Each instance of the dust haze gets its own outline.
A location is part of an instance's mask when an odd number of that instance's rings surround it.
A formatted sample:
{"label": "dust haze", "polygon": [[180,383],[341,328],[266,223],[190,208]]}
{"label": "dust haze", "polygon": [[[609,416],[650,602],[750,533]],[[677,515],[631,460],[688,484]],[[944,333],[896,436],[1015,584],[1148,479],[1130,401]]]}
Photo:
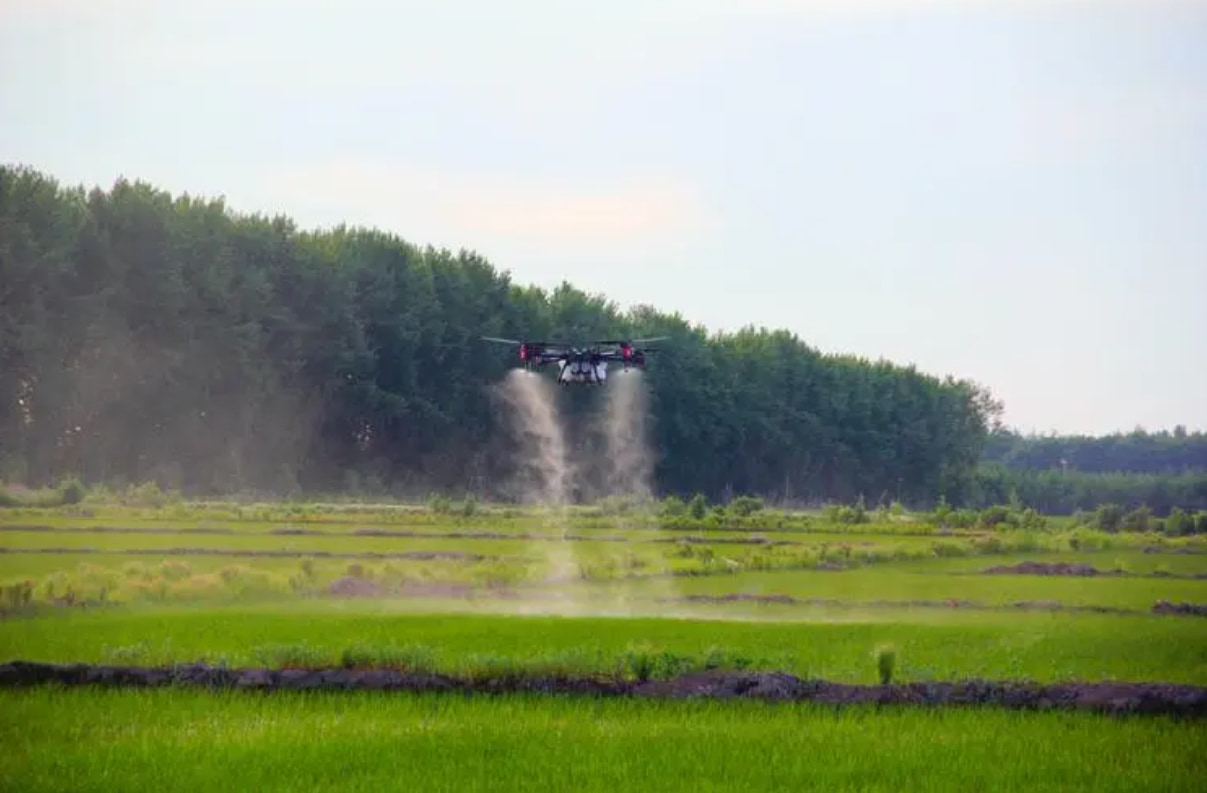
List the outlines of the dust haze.
{"label": "dust haze", "polygon": [[641,371],[633,369],[609,380],[607,389],[604,431],[606,442],[605,451],[607,460],[605,490],[608,495],[631,498],[644,503],[652,497],[653,455],[648,439],[647,426],[647,390]]}
{"label": "dust haze", "polygon": [[560,541],[532,544],[531,548],[544,550],[547,568],[546,583],[556,586],[573,581],[579,575],[573,542],[565,539],[572,470],[564,429],[557,413],[555,386],[547,379],[524,369],[516,369],[509,372],[499,387],[517,443],[514,456],[515,466],[512,486],[522,502],[539,505],[546,528],[562,535]]}
{"label": "dust haze", "polygon": [[521,501],[535,503],[557,510],[565,508],[569,501],[571,477],[571,462],[568,455],[565,433],[557,414],[555,386],[545,378],[523,369],[511,370],[497,389],[510,412],[511,425],[518,440],[518,449],[515,458]]}
{"label": "dust haze", "polygon": [[[541,556],[547,571],[544,582],[549,594],[538,608],[547,607],[561,613],[584,613],[590,609],[573,594],[585,582],[575,542],[565,538],[569,512],[575,492],[602,493],[623,506],[611,518],[621,530],[647,525],[641,518],[652,515],[654,456],[648,438],[647,386],[639,370],[631,370],[610,378],[599,394],[603,401],[589,427],[603,442],[589,447],[587,453],[604,459],[574,461],[571,457],[566,428],[560,417],[557,386],[547,378],[523,369],[512,370],[497,386],[514,438],[512,493],[525,503],[538,506],[550,534],[561,537],[560,541],[534,543],[529,547],[534,556]],[[673,581],[656,576],[657,584],[645,577],[641,586],[645,597],[666,598],[674,595]],[[622,583],[618,591],[613,588],[610,608],[631,611],[633,591]],[[584,478],[603,480],[587,482]]]}

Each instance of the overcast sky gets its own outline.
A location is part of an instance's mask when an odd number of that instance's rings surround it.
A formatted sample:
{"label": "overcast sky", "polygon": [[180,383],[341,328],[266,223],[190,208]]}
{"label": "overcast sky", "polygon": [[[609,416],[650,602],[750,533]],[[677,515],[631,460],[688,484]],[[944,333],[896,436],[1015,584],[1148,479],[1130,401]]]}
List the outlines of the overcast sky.
{"label": "overcast sky", "polygon": [[68,183],[109,186],[119,174],[173,191],[225,196],[236,210],[288,213],[305,226],[349,223],[379,226],[421,244],[475,249],[519,281],[552,287],[563,279],[627,305],[646,302],[717,330],[753,325],[790,329],[823,351],[848,352],[980,380],[1006,402],[1006,422],[1025,430],[1105,433],[1134,426],[1207,428],[1207,2],[1189,0],[611,0],[607,2],[291,0],[0,0],[0,161],[33,165]]}

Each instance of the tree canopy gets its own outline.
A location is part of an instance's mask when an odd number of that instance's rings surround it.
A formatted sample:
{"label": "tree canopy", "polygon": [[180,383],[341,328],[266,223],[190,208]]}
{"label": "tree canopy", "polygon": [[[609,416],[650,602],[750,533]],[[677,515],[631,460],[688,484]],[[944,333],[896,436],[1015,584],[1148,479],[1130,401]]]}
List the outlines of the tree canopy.
{"label": "tree canopy", "polygon": [[[668,335],[667,350],[646,372],[657,488],[664,493],[754,493],[797,500],[894,498],[907,502],[963,501],[971,494],[987,437],[1002,409],[986,389],[968,380],[935,376],[892,363],[821,353],[790,332],[752,326],[719,334],[647,305],[623,310],[606,298],[563,284],[550,291],[514,283],[478,253],[422,247],[380,230],[357,227],[305,230],[286,217],[236,213],[220,199],[173,194],[139,181],[119,180],[109,189],[66,186],[30,167],[8,166],[0,175],[0,477],[37,484],[71,474],[93,482],[155,481],[190,492],[341,490],[374,486],[404,495],[454,489],[494,495],[511,462],[498,408],[489,391],[514,363],[507,352],[480,343],[479,336],[592,338]],[[570,412],[592,410],[595,389],[566,389],[558,393]]]}
{"label": "tree canopy", "polygon": [[1140,428],[1128,433],[1116,433],[1100,436],[1068,435],[1025,435],[1002,429],[991,434],[985,453],[985,459],[1010,469],[1071,470],[1089,473],[1123,473],[1168,474],[1207,470],[1207,432],[1188,432],[1184,426],[1178,426],[1173,429],[1150,432]]}

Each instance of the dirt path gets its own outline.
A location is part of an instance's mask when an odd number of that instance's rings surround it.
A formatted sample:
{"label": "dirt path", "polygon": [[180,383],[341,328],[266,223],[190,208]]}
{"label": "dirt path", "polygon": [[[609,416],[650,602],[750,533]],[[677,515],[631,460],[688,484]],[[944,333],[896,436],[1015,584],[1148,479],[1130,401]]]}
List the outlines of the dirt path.
{"label": "dirt path", "polygon": [[384,669],[302,669],[224,668],[198,664],[155,668],[14,662],[0,664],[0,687],[13,688],[40,685],[127,687],[191,686],[209,689],[278,690],[364,690],[409,692],[512,693],[525,692],[595,696],[620,696],[673,699],[750,699],[785,702],[805,702],[837,706],[867,705],[958,706],[985,706],[1027,710],[1078,710],[1114,714],[1174,715],[1195,718],[1207,717],[1207,687],[1141,682],[1081,682],[1049,684],[984,680],[876,685],[845,684],[798,678],[787,673],[709,671],[661,681],[626,681],[603,677],[531,677],[512,675],[491,679],[468,680],[435,674]]}

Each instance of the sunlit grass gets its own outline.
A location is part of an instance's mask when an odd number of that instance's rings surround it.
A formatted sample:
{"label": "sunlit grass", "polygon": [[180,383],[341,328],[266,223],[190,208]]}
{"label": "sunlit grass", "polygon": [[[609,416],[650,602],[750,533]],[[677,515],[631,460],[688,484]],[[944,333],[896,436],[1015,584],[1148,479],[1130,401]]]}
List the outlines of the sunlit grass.
{"label": "sunlit grass", "polygon": [[[933,601],[970,601],[987,605],[1005,605],[1026,601],[1056,601],[1067,606],[1098,606],[1146,611],[1159,599],[1207,603],[1207,580],[1164,578],[1130,578],[1012,575],[960,575],[899,570],[893,565],[885,565],[838,572],[796,571],[741,572],[730,575],[684,578],[675,582],[678,595],[720,596],[730,593],[785,595],[801,599],[830,599],[861,603],[920,600]],[[602,581],[590,589],[604,594],[618,585]],[[630,585],[630,592],[642,593],[642,583]],[[982,559],[982,568],[993,564]]]}
{"label": "sunlit grass", "polygon": [[1099,615],[961,613],[895,614],[853,614],[828,622],[769,621],[785,612],[767,609],[762,618],[718,620],[699,619],[524,616],[404,613],[376,603],[336,604],[318,603],[293,606],[161,607],[104,612],[82,612],[0,622],[0,660],[115,662],[115,652],[135,653],[122,661],[155,664],[204,660],[254,666],[263,647],[304,644],[326,663],[337,664],[344,650],[356,646],[429,648],[438,666],[452,671],[471,658],[488,656],[521,665],[572,655],[590,670],[611,671],[616,658],[636,645],[699,657],[715,647],[752,659],[765,659],[795,674],[849,682],[877,682],[875,650],[886,643],[897,648],[895,680],[915,680],[981,677],[1048,681],[1074,679],[1155,680],[1207,684],[1207,620]]}
{"label": "sunlit grass", "polygon": [[1161,718],[1115,719],[1090,714],[1009,712],[996,710],[834,709],[803,705],[562,699],[515,696],[471,699],[435,696],[279,692],[270,696],[242,692],[58,690],[0,692],[0,774],[13,789],[28,791],[196,790],[497,791],[534,790],[616,791],[785,790],[997,790],[1198,791],[1207,775],[1207,726]]}

